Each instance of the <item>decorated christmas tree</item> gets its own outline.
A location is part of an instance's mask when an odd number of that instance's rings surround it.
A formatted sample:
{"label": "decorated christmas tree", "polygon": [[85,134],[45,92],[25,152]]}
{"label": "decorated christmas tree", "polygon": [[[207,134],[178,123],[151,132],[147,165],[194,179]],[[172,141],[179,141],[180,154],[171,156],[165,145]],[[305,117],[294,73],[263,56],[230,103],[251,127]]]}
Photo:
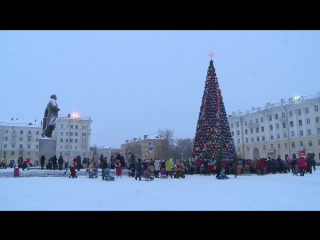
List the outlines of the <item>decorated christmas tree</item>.
{"label": "decorated christmas tree", "polygon": [[211,51],[209,55],[211,58],[207,73],[204,91],[202,99],[202,103],[200,107],[200,111],[196,128],[195,140],[192,155],[192,157],[200,157],[201,160],[205,158],[209,160],[226,158],[231,159],[236,159],[237,155],[236,154],[234,143],[224,105],[215,70],[212,58],[213,53]]}

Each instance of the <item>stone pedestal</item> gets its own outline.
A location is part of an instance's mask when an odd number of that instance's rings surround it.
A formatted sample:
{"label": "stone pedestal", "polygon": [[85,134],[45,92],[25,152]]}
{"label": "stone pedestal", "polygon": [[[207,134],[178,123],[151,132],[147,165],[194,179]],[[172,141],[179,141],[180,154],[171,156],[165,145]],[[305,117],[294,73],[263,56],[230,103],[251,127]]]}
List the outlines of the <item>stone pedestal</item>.
{"label": "stone pedestal", "polygon": [[[47,162],[48,164],[49,159],[55,155],[56,155],[56,139],[48,138],[40,138],[39,141],[39,159],[40,161],[41,159],[41,156],[44,155],[45,157],[45,162],[44,167],[45,169]],[[39,160],[39,164],[40,164],[40,162]]]}

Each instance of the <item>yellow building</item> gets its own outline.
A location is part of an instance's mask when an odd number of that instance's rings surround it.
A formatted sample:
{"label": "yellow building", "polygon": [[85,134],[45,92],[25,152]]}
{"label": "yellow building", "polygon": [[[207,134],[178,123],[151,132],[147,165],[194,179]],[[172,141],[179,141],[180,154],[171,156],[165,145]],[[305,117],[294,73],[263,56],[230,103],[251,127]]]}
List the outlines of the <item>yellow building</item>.
{"label": "yellow building", "polygon": [[131,140],[126,140],[126,144],[121,144],[121,153],[125,158],[128,161],[130,161],[131,155],[134,154],[136,158],[139,158],[143,160],[148,158],[148,160],[157,158],[161,160],[162,159],[164,159],[164,157],[168,149],[168,140],[164,139],[157,135],[152,134],[150,135],[144,135],[143,137],[139,138],[134,138]]}

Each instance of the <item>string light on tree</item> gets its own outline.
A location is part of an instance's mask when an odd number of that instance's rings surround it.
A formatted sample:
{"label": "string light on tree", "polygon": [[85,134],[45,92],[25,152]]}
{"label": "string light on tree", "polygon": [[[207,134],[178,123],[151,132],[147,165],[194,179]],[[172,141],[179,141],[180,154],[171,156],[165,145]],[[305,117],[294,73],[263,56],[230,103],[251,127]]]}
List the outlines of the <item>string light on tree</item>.
{"label": "string light on tree", "polygon": [[211,52],[207,55],[211,58],[207,72],[204,91],[197,124],[196,129],[195,140],[192,155],[192,157],[197,157],[211,159],[218,158],[222,159],[223,158],[235,159],[237,155],[235,150],[234,143],[231,132],[221,93],[218,82],[215,69],[213,63],[212,56],[215,54]]}

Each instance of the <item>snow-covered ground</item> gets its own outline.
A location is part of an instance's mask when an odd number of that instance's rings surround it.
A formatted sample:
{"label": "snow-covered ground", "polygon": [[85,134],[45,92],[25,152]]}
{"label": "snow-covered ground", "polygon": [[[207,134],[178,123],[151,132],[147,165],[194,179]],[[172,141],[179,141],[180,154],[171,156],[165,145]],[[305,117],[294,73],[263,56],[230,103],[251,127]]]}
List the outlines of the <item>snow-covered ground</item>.
{"label": "snow-covered ground", "polygon": [[[197,210],[203,211],[214,210],[221,210],[232,211],[239,210],[254,211],[258,210],[267,211],[281,211],[285,210],[302,211],[320,211],[320,169],[318,165],[316,170],[311,174],[305,174],[305,176],[294,176],[290,173],[284,174],[270,174],[262,176],[255,175],[235,177],[231,175],[229,180],[218,180],[212,175],[208,176],[198,175],[188,175],[184,178],[155,179],[151,181],[139,181],[125,174],[114,181],[103,181],[101,177],[95,178],[88,178],[85,170],[81,170],[77,178],[60,177],[26,177],[30,173],[42,175],[54,171],[58,174],[60,170],[29,170],[21,171],[21,177],[13,178],[13,168],[0,169],[0,210],[5,211],[11,210],[15,211],[34,210],[39,211],[46,210],[51,211],[60,210],[64,211],[71,210],[114,210],[123,211],[127,210],[134,211],[140,210],[144,211]],[[2,177],[7,174],[11,176]]]}

